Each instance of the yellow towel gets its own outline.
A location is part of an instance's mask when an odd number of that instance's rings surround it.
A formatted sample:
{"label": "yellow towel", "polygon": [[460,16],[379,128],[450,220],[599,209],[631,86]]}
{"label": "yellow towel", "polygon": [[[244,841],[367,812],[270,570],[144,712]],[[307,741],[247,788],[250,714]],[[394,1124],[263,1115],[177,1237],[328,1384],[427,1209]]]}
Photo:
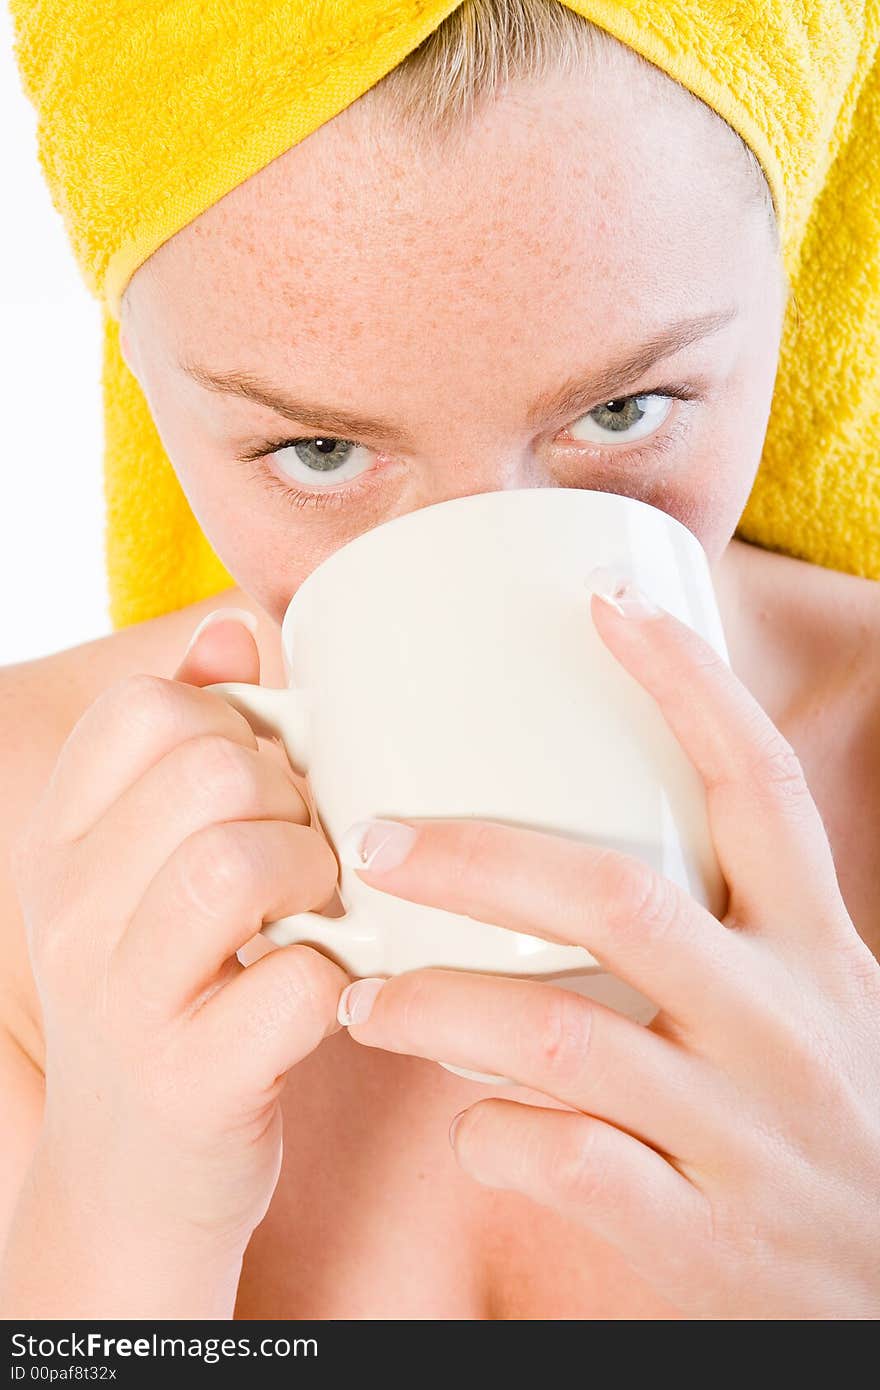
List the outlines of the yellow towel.
{"label": "yellow towel", "polygon": [[[146,401],[118,351],[119,300],[130,275],[159,245],[218,199],[353,101],[406,56],[458,6],[456,0],[24,0],[9,0],[22,85],[38,114],[38,156],[87,285],[103,304],[104,340],[106,551],[113,624],[117,627],[184,606],[233,584],[188,506],[153,424]],[[754,543],[862,575],[880,575],[880,0],[564,0],[567,4],[660,67],[717,111],[750,145],[763,167],[777,206],[785,264],[793,291],[762,463],[737,533]]]}

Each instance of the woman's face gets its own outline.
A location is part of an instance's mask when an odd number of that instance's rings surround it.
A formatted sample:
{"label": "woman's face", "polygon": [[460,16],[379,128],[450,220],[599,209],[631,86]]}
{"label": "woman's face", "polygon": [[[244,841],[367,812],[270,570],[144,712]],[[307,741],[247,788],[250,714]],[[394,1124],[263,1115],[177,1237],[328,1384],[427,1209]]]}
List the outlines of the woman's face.
{"label": "woman's face", "polygon": [[132,277],[122,318],[123,350],[144,391],[162,440],[200,525],[236,582],[279,623],[292,594],[314,566],[355,535],[403,513],[453,497],[506,488],[562,486],[618,492],[645,500],[683,521],[717,560],[737,525],[759,462],[773,390],[786,290],[773,239],[731,132],[672,83],[626,63],[596,83],[572,77],[513,87],[470,126],[453,152],[425,144],[416,155],[394,131],[393,113],[371,93],[238,187],[160,247]]}

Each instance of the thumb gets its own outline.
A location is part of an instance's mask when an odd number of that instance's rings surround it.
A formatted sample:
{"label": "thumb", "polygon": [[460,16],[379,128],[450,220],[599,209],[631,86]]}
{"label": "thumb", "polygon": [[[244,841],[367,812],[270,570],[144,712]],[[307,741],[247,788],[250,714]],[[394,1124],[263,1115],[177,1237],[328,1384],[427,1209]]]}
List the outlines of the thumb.
{"label": "thumb", "polygon": [[221,607],[210,612],[195,629],[181,661],[172,678],[198,687],[222,681],[237,681],[260,684],[260,657],[256,640],[257,622],[253,614],[241,608]]}

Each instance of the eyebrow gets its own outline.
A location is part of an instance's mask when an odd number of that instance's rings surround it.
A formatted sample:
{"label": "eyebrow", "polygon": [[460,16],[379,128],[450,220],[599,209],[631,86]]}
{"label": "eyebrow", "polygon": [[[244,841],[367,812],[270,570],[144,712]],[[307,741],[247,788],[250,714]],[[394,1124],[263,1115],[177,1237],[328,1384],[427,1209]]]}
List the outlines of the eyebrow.
{"label": "eyebrow", "polygon": [[[561,388],[540,394],[530,407],[527,418],[529,423],[536,426],[548,417],[573,414],[595,402],[607,399],[644,375],[655,364],[728,325],[739,314],[738,306],[732,306],[684,319],[657,331],[633,350],[595,372],[573,374]],[[332,437],[366,436],[381,437],[399,446],[413,445],[413,440],[408,433],[390,421],[304,401],[251,373],[235,370],[214,372],[196,363],[180,359],[177,366],[208,391],[239,396],[261,405],[289,420]]]}

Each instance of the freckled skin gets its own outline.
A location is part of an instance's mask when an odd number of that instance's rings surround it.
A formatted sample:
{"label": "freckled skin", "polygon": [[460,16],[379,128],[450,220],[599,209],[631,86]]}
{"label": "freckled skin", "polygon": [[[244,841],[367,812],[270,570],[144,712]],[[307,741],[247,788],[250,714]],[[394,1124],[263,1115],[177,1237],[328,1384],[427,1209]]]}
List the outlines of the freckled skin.
{"label": "freckled skin", "polygon": [[[872,650],[880,649],[880,614],[874,584],[730,539],[758,463],[773,386],[784,293],[763,211],[754,202],[735,137],[668,80],[603,67],[594,84],[569,80],[513,90],[480,117],[456,150],[411,149],[393,133],[393,115],[361,100],[168,241],[134,277],[122,331],[127,359],[140,378],[174,465],[207,533],[239,585],[218,598],[255,614],[258,651],[236,657],[247,634],[220,624],[204,674],[283,684],[277,625],[290,594],[317,563],[351,536],[399,513],[460,493],[533,484],[603,487],[652,500],[692,526],[708,550],[733,667],[801,758],[831,840],[841,888],[862,936],[880,956],[875,862],[880,781]],[[283,1092],[284,1152],[278,1187],[246,1250],[235,1306],[236,1318],[679,1318],[673,1290],[647,1284],[612,1245],[549,1206],[473,1180],[454,1156],[446,1135],[452,1116],[486,1095],[485,1089],[422,1059],[362,1044],[340,1029],[288,1072]],[[380,439],[360,440],[390,460],[380,488],[340,510],[299,510],[233,463],[235,436],[312,435],[242,401],[208,394],[170,366],[178,351],[216,369],[245,368],[329,405],[389,416],[414,436],[411,449],[397,452]],[[723,333],[678,355],[637,384],[642,391],[705,374],[710,384],[688,441],[653,461],[567,450],[552,442],[571,419],[527,425],[528,402],[573,374],[600,366],[666,320],[728,304],[740,301],[741,319]],[[36,663],[29,684],[12,672],[10,710],[18,700],[36,773],[16,800],[16,816],[41,785],[61,736],[108,684],[136,672],[174,672],[196,624],[219,604],[214,596]],[[45,1046],[24,931],[18,926],[4,960],[7,1020],[32,1019],[30,1053],[44,1070]],[[37,1135],[42,1088],[36,1084],[18,1110],[22,1130]],[[54,1220],[49,1236],[65,1294],[71,1283]],[[257,935],[239,952],[243,965],[255,962],[270,945]],[[808,1125],[809,1109],[786,1084],[782,1103]],[[730,1123],[761,1136],[776,1130],[746,1121],[738,1104]],[[793,1087],[806,1077],[800,1045],[792,1050]],[[753,1191],[792,1196],[783,1172],[782,1186],[752,1182]],[[792,1198],[812,1228],[819,1204]],[[809,1015],[825,1027],[829,1013],[817,1003]],[[145,1288],[141,1253],[133,1286]],[[744,1200],[745,1233],[757,1228]]]}
{"label": "freckled skin", "polygon": [[[425,140],[413,156],[381,94],[370,93],[237,188],[162,245],[132,277],[123,313],[123,349],[146,394],[161,437],[200,523],[237,583],[278,623],[297,585],[320,561],[353,536],[396,515],[460,494],[518,486],[594,487],[634,495],[667,510],[693,529],[715,561],[734,532],[758,466],[773,389],[786,291],[765,215],[747,186],[733,133],[674,84],[624,56],[591,81],[566,76],[513,88],[482,110],[452,148]],[[300,508],[262,485],[234,457],[244,440],[313,436],[257,404],[207,391],[174,367],[177,354],[216,370],[247,369],[311,400],[392,419],[414,436],[412,449],[393,448],[380,438],[358,438],[363,469],[385,461],[383,482],[340,507]],[[741,307],[736,322],[660,364],[621,395],[706,376],[704,399],[693,403],[690,434],[666,453],[636,458],[634,449],[573,442],[567,432],[582,415],[530,425],[526,415],[533,398],[630,350],[668,321],[734,303]],[[282,481],[290,449],[273,464]]]}

